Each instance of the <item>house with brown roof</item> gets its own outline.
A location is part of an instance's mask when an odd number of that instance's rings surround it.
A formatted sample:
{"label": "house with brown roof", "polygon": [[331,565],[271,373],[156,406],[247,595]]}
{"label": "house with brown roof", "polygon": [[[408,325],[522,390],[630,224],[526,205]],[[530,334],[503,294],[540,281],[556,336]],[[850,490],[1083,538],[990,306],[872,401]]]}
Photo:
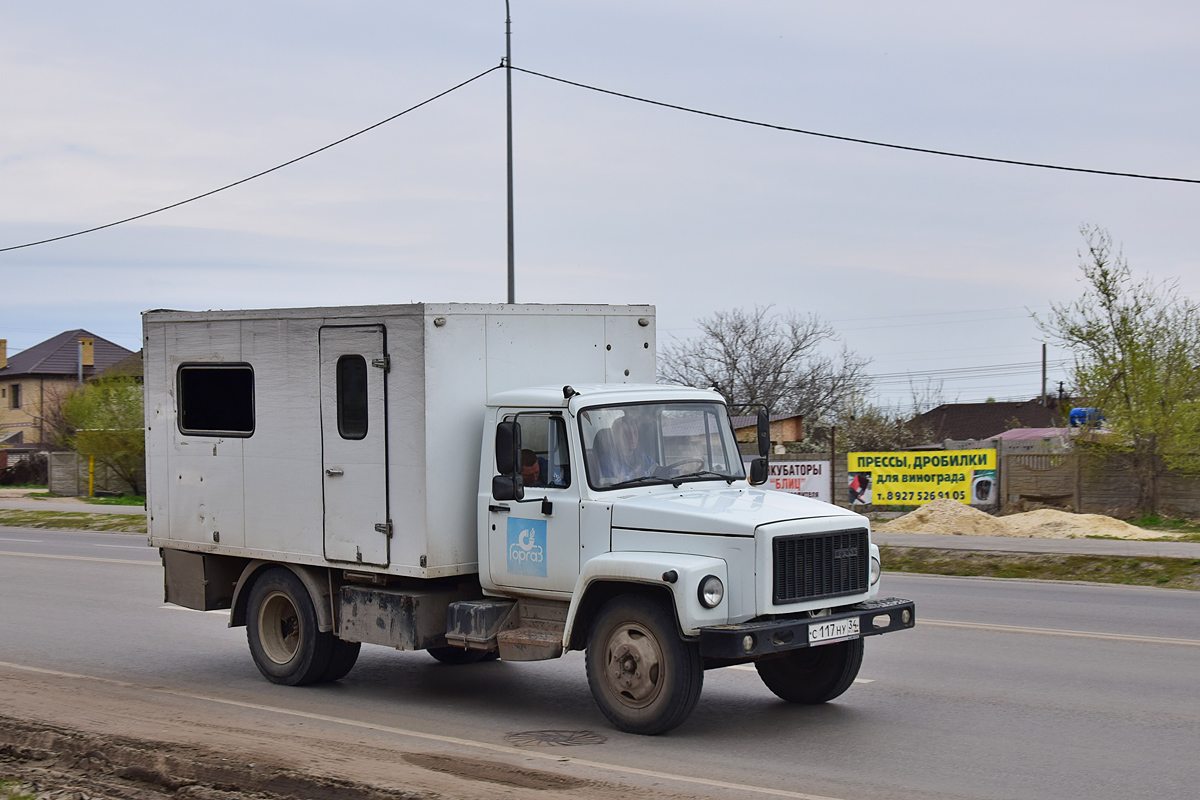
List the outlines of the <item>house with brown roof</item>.
{"label": "house with brown roof", "polygon": [[29,450],[51,449],[60,425],[58,416],[62,401],[70,391],[86,380],[135,355],[132,351],[82,329],[63,332],[8,358],[6,339],[0,339],[0,448]]}
{"label": "house with brown roof", "polygon": [[956,403],[941,405],[914,418],[909,424],[918,430],[928,431],[928,440],[932,443],[947,440],[986,440],[1011,429],[1022,428],[1061,428],[1067,424],[1056,398],[1051,397],[1044,406],[1040,398],[1017,402]]}

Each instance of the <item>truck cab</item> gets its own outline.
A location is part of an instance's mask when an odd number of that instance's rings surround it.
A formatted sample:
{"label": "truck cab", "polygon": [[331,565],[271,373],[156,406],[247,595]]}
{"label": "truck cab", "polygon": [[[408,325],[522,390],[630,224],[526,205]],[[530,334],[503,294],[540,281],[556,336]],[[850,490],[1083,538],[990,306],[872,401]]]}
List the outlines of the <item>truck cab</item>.
{"label": "truck cab", "polygon": [[[912,627],[914,610],[908,601],[877,601],[881,564],[865,518],[830,504],[752,487],[722,397],[715,391],[657,385],[598,385],[514,389],[489,398],[480,472],[479,515],[480,585],[487,596],[511,600],[532,605],[528,625],[508,619],[508,629],[484,640],[456,634],[453,624],[447,640],[465,647],[495,646],[500,658],[515,660],[555,657],[565,648],[588,649],[589,678],[601,708],[622,729],[651,732],[671,720],[671,713],[654,714],[655,699],[666,709],[695,702],[679,686],[660,686],[656,675],[691,670],[687,685],[699,686],[704,668],[759,661],[786,695],[806,681],[809,701],[821,703],[846,690],[857,673],[863,635]],[[803,645],[824,658],[801,674],[782,666]],[[691,657],[667,666],[676,639]],[[672,687],[684,693],[671,701],[662,692]],[[827,683],[831,685],[813,690],[814,672]],[[489,604],[466,602],[462,608]]]}

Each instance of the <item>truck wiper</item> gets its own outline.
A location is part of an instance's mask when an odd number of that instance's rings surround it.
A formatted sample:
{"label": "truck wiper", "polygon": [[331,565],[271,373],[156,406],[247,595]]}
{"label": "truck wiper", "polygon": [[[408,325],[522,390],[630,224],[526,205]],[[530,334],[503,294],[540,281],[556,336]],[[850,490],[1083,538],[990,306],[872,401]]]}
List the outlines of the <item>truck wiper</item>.
{"label": "truck wiper", "polygon": [[714,476],[722,479],[726,481],[729,486],[738,478],[709,470],[701,470],[671,477],[670,481],[675,488],[679,487],[685,479],[699,477]]}
{"label": "truck wiper", "polygon": [[666,483],[668,480],[654,476],[640,476],[635,478],[612,484],[604,488],[613,489],[617,489],[648,482]]}

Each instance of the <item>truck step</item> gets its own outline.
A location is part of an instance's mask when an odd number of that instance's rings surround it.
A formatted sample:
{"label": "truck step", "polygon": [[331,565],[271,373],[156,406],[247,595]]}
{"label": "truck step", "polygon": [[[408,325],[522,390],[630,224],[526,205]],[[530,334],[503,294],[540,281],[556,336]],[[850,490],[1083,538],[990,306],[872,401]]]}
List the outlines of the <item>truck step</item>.
{"label": "truck step", "polygon": [[561,601],[524,598],[520,600],[489,598],[452,603],[448,610],[446,640],[451,645],[470,649],[497,650],[503,660],[520,661],[544,660],[559,657],[563,651],[562,641],[565,628],[568,603]]}
{"label": "truck step", "polygon": [[483,599],[456,602],[449,605],[447,616],[446,640],[449,644],[465,648],[490,650],[494,648],[496,634],[510,621],[516,601],[504,599]]}
{"label": "truck step", "polygon": [[497,643],[501,659],[507,661],[530,661],[545,660],[560,657],[563,651],[562,642],[564,628],[560,625],[557,629],[541,627],[520,627],[502,631],[497,634]]}

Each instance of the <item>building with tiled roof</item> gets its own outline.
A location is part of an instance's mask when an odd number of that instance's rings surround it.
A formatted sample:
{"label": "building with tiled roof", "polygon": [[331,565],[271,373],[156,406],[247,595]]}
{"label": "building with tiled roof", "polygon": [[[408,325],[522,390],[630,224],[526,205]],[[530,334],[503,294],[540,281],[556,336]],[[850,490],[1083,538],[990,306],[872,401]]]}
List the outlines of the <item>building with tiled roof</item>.
{"label": "building with tiled roof", "polygon": [[7,353],[7,341],[0,338],[0,447],[44,448],[51,446],[60,426],[58,415],[62,401],[70,391],[79,385],[81,377],[86,380],[134,355],[132,351],[82,329],[64,332],[9,357]]}

